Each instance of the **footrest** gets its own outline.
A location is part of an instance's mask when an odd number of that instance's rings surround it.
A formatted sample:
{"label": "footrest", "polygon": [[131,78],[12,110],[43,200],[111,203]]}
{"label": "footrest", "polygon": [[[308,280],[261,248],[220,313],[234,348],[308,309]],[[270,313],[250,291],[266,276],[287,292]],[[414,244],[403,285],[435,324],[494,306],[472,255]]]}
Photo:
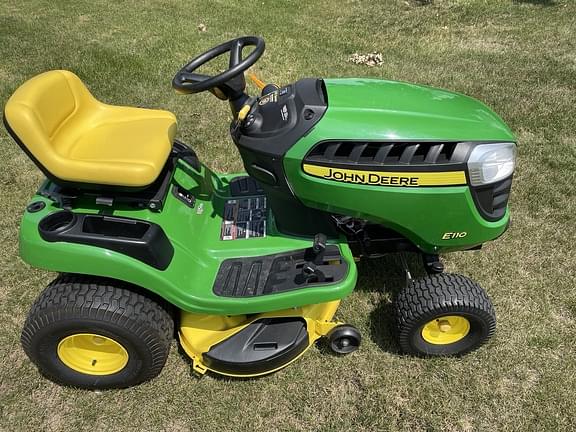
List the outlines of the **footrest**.
{"label": "footrest", "polygon": [[225,340],[215,345],[207,352],[203,354],[203,361],[210,369],[227,374],[240,375],[262,374],[279,368],[294,359],[308,347],[308,334],[305,320],[301,318],[264,318],[253,322],[237,333]]}
{"label": "footrest", "polygon": [[328,245],[324,257],[324,263],[316,267],[326,277],[322,283],[311,279],[302,279],[302,269],[310,260],[310,249],[303,249],[280,254],[252,257],[226,259],[220,266],[213,288],[214,295],[225,297],[252,297],[272,294],[305,288],[311,286],[328,285],[342,280],[347,275],[348,265],[341,255],[337,245]]}

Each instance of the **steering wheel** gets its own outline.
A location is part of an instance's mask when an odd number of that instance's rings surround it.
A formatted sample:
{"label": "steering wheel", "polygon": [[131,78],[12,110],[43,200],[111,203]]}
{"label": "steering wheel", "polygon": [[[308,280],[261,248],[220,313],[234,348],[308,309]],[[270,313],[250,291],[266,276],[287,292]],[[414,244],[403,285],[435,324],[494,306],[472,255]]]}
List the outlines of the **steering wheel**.
{"label": "steering wheel", "polygon": [[[173,87],[180,92],[191,94],[213,89],[226,83],[241,74],[256,62],[261,56],[265,49],[265,43],[262,38],[255,36],[243,36],[229,41],[212,48],[192,60],[178,71],[172,82]],[[223,54],[230,52],[229,65],[228,69],[221,73],[214,76],[211,76],[195,73],[198,68]],[[242,49],[247,46],[253,46],[255,47],[249,55],[242,59]]]}

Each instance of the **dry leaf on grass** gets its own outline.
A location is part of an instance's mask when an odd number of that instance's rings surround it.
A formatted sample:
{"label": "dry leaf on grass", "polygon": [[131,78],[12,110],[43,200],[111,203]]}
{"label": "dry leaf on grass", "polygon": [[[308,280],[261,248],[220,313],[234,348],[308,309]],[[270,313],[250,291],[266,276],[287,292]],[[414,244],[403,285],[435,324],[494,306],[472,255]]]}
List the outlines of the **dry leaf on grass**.
{"label": "dry leaf on grass", "polygon": [[207,30],[207,28],[205,24],[201,23],[197,26],[197,29],[201,32],[206,32]]}
{"label": "dry leaf on grass", "polygon": [[383,64],[383,57],[381,53],[375,53],[361,54],[355,53],[350,56],[348,60],[350,62],[357,64],[365,65],[370,67],[375,66],[379,66]]}

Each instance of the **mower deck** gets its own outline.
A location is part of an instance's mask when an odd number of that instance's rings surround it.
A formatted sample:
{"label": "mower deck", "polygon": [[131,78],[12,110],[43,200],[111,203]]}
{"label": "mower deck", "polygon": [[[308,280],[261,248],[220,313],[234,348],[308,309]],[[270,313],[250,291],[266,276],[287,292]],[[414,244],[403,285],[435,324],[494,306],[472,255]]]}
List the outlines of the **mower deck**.
{"label": "mower deck", "polygon": [[229,376],[250,377],[268,374],[286,366],[301,356],[315,341],[342,325],[332,320],[341,301],[333,301],[325,303],[252,315],[223,316],[219,315],[206,315],[182,312],[180,319],[179,338],[182,348],[191,359],[193,370],[199,374],[204,374],[208,370]]}

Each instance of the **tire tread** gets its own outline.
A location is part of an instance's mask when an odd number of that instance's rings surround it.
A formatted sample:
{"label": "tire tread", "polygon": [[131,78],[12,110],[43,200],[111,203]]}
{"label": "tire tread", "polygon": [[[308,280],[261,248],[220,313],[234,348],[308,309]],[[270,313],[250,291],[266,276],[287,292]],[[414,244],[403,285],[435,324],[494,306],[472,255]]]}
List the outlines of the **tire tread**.
{"label": "tire tread", "polygon": [[[25,352],[38,366],[33,347],[35,334],[42,328],[59,321],[73,319],[75,317],[109,322],[122,327],[146,341],[153,356],[152,365],[140,377],[139,382],[147,381],[158,375],[165,364],[174,331],[174,322],[171,312],[171,307],[166,301],[154,299],[139,292],[129,283],[110,279],[71,274],[62,274],[47,286],[32,305],[21,334],[21,342]],[[58,376],[49,377],[58,382]]]}
{"label": "tire tread", "polygon": [[495,312],[491,301],[486,292],[474,281],[462,275],[447,273],[441,273],[412,281],[407,287],[400,291],[395,301],[395,316],[399,343],[403,351],[421,356],[423,354],[414,350],[410,343],[410,330],[420,323],[424,317],[442,314],[448,314],[452,311],[456,311],[479,315],[489,322],[488,332],[482,343],[458,354],[463,354],[477,348],[486,342],[495,332]]}

